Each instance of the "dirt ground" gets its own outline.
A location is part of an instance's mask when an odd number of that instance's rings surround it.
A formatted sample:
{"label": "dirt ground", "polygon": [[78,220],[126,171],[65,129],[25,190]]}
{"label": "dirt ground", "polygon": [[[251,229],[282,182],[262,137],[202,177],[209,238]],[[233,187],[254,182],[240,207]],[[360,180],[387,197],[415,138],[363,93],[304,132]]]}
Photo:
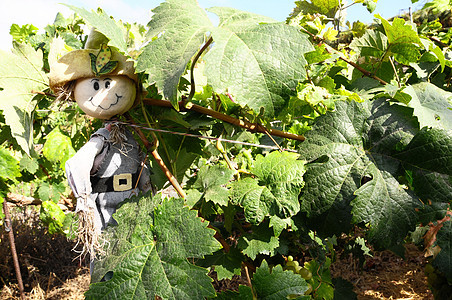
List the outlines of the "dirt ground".
{"label": "dirt ground", "polygon": [[[89,288],[89,270],[86,263],[76,259],[77,254],[72,250],[76,244],[60,235],[49,236],[42,226],[36,213],[29,209],[12,210],[13,223],[16,245],[20,263],[26,297],[28,299],[84,299],[83,293]],[[428,287],[426,277],[423,272],[426,261],[422,252],[413,245],[407,245],[406,259],[404,260],[388,251],[375,252],[372,258],[367,259],[364,270],[358,266],[358,260],[349,255],[340,258],[332,267],[332,272],[334,277],[340,276],[350,281],[355,286],[354,290],[359,299],[434,299]],[[19,299],[19,293],[9,246],[8,235],[1,227],[0,240],[0,299]],[[234,287],[247,282],[244,278],[237,277],[233,281],[225,280],[219,282],[215,279],[214,284],[218,290]]]}

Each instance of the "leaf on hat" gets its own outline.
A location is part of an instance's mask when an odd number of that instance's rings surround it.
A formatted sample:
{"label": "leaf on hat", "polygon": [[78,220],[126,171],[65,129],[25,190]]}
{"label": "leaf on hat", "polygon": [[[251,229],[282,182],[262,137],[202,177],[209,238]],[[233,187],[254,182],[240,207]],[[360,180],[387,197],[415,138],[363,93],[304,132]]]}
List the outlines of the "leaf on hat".
{"label": "leaf on hat", "polygon": [[97,56],[91,53],[90,52],[91,62],[91,67],[95,75],[98,76],[107,74],[111,72],[117,67],[118,63],[118,61],[111,61],[110,59],[112,54],[111,49],[107,45],[103,44]]}

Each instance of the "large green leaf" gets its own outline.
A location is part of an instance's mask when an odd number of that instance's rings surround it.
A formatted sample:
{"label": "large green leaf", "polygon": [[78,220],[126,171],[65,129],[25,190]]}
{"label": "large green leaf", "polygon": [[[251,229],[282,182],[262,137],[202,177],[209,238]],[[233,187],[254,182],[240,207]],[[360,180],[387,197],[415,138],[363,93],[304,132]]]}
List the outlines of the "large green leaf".
{"label": "large green leaf", "polygon": [[443,128],[443,129],[452,130],[452,93],[446,91],[428,82],[423,82],[408,87],[403,91],[409,94],[412,98],[408,105],[414,109],[414,114],[418,119],[421,127],[425,126]]}
{"label": "large green leaf", "polygon": [[11,133],[23,150],[29,155],[32,146],[33,138],[33,112],[37,103],[37,96],[31,91],[43,91],[48,85],[48,78],[42,70],[43,66],[43,58],[41,50],[36,51],[29,45],[25,44],[16,46],[11,53],[0,51],[0,110],[3,110],[6,124],[11,127]]}
{"label": "large green leaf", "polygon": [[274,151],[265,156],[259,155],[256,159],[255,165],[251,170],[258,178],[245,178],[231,184],[232,188],[230,194],[232,203],[243,207],[247,221],[256,224],[261,223],[265,216],[278,216],[282,218],[290,217],[298,213],[300,207],[298,197],[304,184],[303,177],[305,171],[304,162],[297,159],[299,155],[292,153]]}
{"label": "large green leaf", "polygon": [[120,52],[125,53],[127,50],[127,45],[125,37],[125,32],[124,28],[116,23],[117,22],[102,10],[98,10],[98,12],[90,11],[83,8],[79,8],[68,4],[63,4],[78,14],[87,21],[90,25],[94,27],[100,32],[106,36],[110,40],[109,45],[117,48]]}
{"label": "large green leaf", "polygon": [[[282,23],[252,24],[246,23],[246,26],[237,26],[237,23],[243,23],[242,18],[231,20],[221,20],[223,25],[212,30],[214,45],[205,57],[206,65],[205,72],[208,78],[208,82],[218,91],[228,91],[241,106],[248,106],[257,112],[263,109],[266,116],[272,117],[282,108],[291,95],[294,95],[297,84],[306,78],[304,53],[315,50],[312,45],[304,34],[295,28]],[[217,8],[213,11],[221,15],[225,12]]]}
{"label": "large green leaf", "polygon": [[197,3],[195,0],[168,0],[153,10],[154,14],[148,25],[149,27],[148,38],[157,38],[149,43],[138,58],[137,67],[138,72],[144,71],[149,74],[150,80],[155,81],[159,90],[163,91],[164,96],[172,102],[173,106],[178,107],[177,96],[177,87],[181,76],[185,71],[187,64],[200,49],[200,47],[205,40],[206,33],[211,31],[213,26],[206,13]]}
{"label": "large green leaf", "polygon": [[110,235],[106,235],[111,244],[104,259],[96,262],[92,278],[94,282],[98,281],[108,272],[113,272],[112,278],[108,281],[93,283],[86,295],[87,299],[116,299],[120,298],[135,299],[153,299],[157,297],[164,299],[203,299],[207,297],[212,297],[215,293],[206,269],[201,268],[189,263],[188,258],[201,258],[218,250],[221,246],[213,237],[213,230],[207,228],[207,222],[203,222],[197,216],[197,212],[189,209],[183,203],[182,199],[164,200],[162,204],[157,204],[158,200],[148,196],[141,196],[125,201],[113,216],[119,225],[106,228]]}
{"label": "large green leaf", "polygon": [[401,187],[395,178],[400,166],[400,160],[395,157],[397,150],[408,144],[417,130],[417,124],[412,116],[412,110],[396,105],[392,105],[382,100],[376,100],[372,102],[357,103],[336,102],[336,110],[318,118],[312,130],[306,134],[306,141],[299,147],[302,157],[311,160],[305,175],[306,186],[302,195],[301,209],[311,216],[324,215],[330,233],[343,229],[338,226],[350,222],[343,213],[351,206],[354,221],[368,223],[370,229],[369,234],[377,246],[388,248],[401,243],[408,231],[413,229],[417,219],[415,209],[420,203],[416,197]]}

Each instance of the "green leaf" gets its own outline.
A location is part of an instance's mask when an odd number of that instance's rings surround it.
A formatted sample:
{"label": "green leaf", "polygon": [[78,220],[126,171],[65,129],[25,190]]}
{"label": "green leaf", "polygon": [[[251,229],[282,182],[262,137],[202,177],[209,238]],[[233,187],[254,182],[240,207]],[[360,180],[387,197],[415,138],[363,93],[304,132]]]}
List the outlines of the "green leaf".
{"label": "green leaf", "polygon": [[[117,299],[118,295],[122,297],[141,299],[153,299],[157,297],[164,299],[201,299],[214,296],[215,292],[205,269],[192,265],[187,258],[201,258],[218,250],[222,246],[213,238],[214,230],[206,228],[208,224],[197,217],[197,212],[184,206],[182,199],[165,200],[159,205],[157,199],[148,195],[125,200],[113,216],[118,223],[117,226],[107,227],[107,239],[113,241],[104,258],[96,262],[92,279],[95,283],[90,285],[90,290],[85,294],[87,299]],[[113,272],[112,278],[104,282],[98,282],[108,271]]]}
{"label": "green leaf", "polygon": [[0,147],[0,178],[4,180],[12,179],[21,176],[19,165],[19,163],[16,158],[12,156],[8,150],[3,148],[4,147]]}
{"label": "green leaf", "polygon": [[417,125],[411,114],[412,110],[396,105],[392,105],[382,100],[376,100],[372,102],[356,103],[336,102],[336,110],[318,118],[311,131],[306,134],[306,140],[299,148],[302,158],[312,161],[307,166],[305,177],[306,184],[301,201],[302,210],[308,213],[308,216],[321,216],[327,232],[337,232],[345,229],[350,220],[345,213],[351,206],[355,222],[369,222],[369,233],[377,246],[385,247],[400,244],[408,231],[413,229],[417,219],[415,209],[420,203],[414,196],[401,187],[395,177],[401,162],[395,157],[397,150],[408,144],[417,130]]}
{"label": "green leaf", "polygon": [[311,0],[311,3],[307,1],[303,0],[304,1],[297,1],[295,2],[297,6],[298,7],[299,7],[304,14],[317,14],[319,13],[327,16],[328,17],[332,18],[334,17],[339,6],[339,0]]}
{"label": "green leaf", "polygon": [[223,206],[227,206],[229,199],[228,197],[229,193],[228,189],[225,187],[227,183],[233,179],[234,171],[228,168],[220,166],[210,166],[206,165],[201,167],[196,181],[194,187],[202,190],[207,201],[211,201],[215,203]]}
{"label": "green leaf", "polygon": [[365,6],[367,9],[369,13],[373,13],[376,8],[377,2],[379,0],[371,0],[357,1],[355,0],[355,4],[357,2],[362,2],[363,6]]}
{"label": "green leaf", "polygon": [[46,201],[52,200],[56,204],[62,196],[60,195],[64,193],[66,188],[65,183],[61,182],[57,184],[51,184],[48,182],[41,182],[39,186],[38,191],[38,195],[41,200]]}
{"label": "green leaf", "polygon": [[420,53],[419,47],[413,44],[402,43],[400,44],[396,44],[392,45],[390,49],[393,54],[396,61],[402,64],[407,65],[408,65],[413,62],[417,62],[419,59],[421,54]]}
{"label": "green leaf", "polygon": [[267,262],[263,259],[261,266],[257,268],[252,280],[252,285],[256,292],[258,299],[273,300],[286,299],[290,296],[294,296],[296,295],[303,296],[308,289],[308,284],[300,275],[288,270],[283,270],[282,266],[278,265],[272,268],[269,267]]}
{"label": "green leaf", "polygon": [[334,288],[332,285],[332,281],[330,269],[331,264],[331,260],[328,256],[325,262],[321,264],[316,260],[312,260],[304,264],[304,267],[312,273],[313,277],[308,281],[314,289],[314,287],[316,288],[315,295],[317,299],[321,299],[332,300],[334,296]]}
{"label": "green leaf", "polygon": [[248,222],[255,224],[261,223],[265,216],[278,216],[283,219],[295,215],[300,209],[298,197],[304,184],[303,175],[305,173],[304,162],[297,159],[299,155],[292,153],[274,151],[264,157],[260,155],[256,158],[255,165],[251,170],[258,178],[247,178],[231,183],[231,202],[244,208],[245,216]]}
{"label": "green leaf", "polygon": [[208,268],[214,266],[217,276],[218,280],[226,279],[231,279],[235,275],[241,275],[241,265],[245,258],[241,252],[236,248],[231,248],[229,252],[226,253],[224,250],[220,250],[211,255],[207,256],[203,259],[198,261],[197,265]]}
{"label": "green leaf", "polygon": [[411,171],[412,185],[417,195],[426,203],[430,202],[437,203],[449,203],[452,198],[452,130],[444,130],[436,128],[430,128],[424,127],[411,141],[404,150],[396,156],[403,161],[404,168]]}
{"label": "green leaf", "polygon": [[276,200],[266,186],[260,186],[257,179],[249,178],[245,178],[241,180],[235,181],[231,184],[231,202],[244,208],[245,217],[247,221],[253,224],[258,224],[263,221],[264,217],[270,215],[272,203]]}
{"label": "green leaf", "polygon": [[272,256],[275,254],[276,249],[279,245],[279,238],[275,237],[272,230],[267,227],[269,226],[263,223],[259,226],[255,227],[252,233],[248,233],[241,237],[238,244],[238,248],[242,249],[244,254],[254,260],[258,254],[262,254]]}
{"label": "green leaf", "polygon": [[51,201],[43,201],[41,205],[40,214],[39,216],[43,223],[47,225],[49,230],[49,234],[63,233],[63,227],[65,219],[65,215],[61,208],[55,203]]}
{"label": "green leaf", "polygon": [[37,160],[26,155],[22,157],[19,164],[21,169],[24,169],[30,173],[33,174],[39,169],[39,164]]}
{"label": "green leaf", "polygon": [[175,108],[178,108],[177,93],[177,89],[180,78],[185,71],[187,65],[195,54],[200,50],[200,47],[205,40],[206,33],[212,30],[213,26],[206,13],[197,3],[195,0],[169,0],[162,3],[156,8],[152,10],[154,14],[151,20],[148,24],[149,30],[147,34],[149,38],[158,37],[148,44],[138,58],[137,67],[138,73],[143,71],[149,74],[150,80],[155,81],[159,90],[163,92],[165,98],[169,99]]}
{"label": "green leaf", "polygon": [[350,48],[357,52],[361,56],[371,56],[379,58],[383,56],[388,47],[388,39],[382,32],[374,30],[366,30],[365,34],[361,37],[353,40],[350,44]]}
{"label": "green leaf", "polygon": [[417,32],[413,26],[406,24],[404,19],[400,18],[394,18],[393,22],[391,23],[377,14],[376,17],[380,19],[382,23],[385,30],[389,45],[390,51],[394,54],[394,58],[399,62],[403,64],[408,64],[411,62],[417,62],[420,56],[420,52],[419,48],[423,46],[423,45]]}
{"label": "green leaf", "polygon": [[226,22],[224,27],[214,28],[212,32],[214,46],[205,56],[206,66],[205,71],[209,84],[216,90],[220,92],[227,90],[241,106],[247,106],[257,112],[263,109],[266,116],[271,117],[278,113],[295,90],[299,81],[303,81],[306,77],[305,67],[307,63],[302,54],[315,50],[305,35],[295,28],[281,23],[275,23],[246,26],[240,29],[230,22]]}
{"label": "green leaf", "polygon": [[436,244],[442,249],[438,254],[433,261],[433,265],[439,270],[446,275],[447,278],[452,278],[452,220],[447,220],[449,221],[444,222],[442,227],[438,232],[436,238]]}
{"label": "green leaf", "polygon": [[256,158],[255,165],[251,170],[258,178],[259,184],[267,187],[276,199],[276,213],[283,217],[289,217],[295,215],[300,210],[298,197],[304,185],[303,176],[305,172],[304,161],[298,159],[299,155],[294,153],[273,151],[265,156],[259,155]]}
{"label": "green leaf", "polygon": [[87,21],[90,25],[103,34],[110,40],[109,45],[117,48],[120,52],[125,53],[127,50],[127,45],[126,40],[124,34],[124,30],[122,26],[118,25],[113,18],[108,15],[102,10],[98,10],[98,12],[94,12],[93,10],[89,11],[83,8],[78,8],[78,7],[66,4],[63,4],[71,9]]}
{"label": "green leaf", "polygon": [[409,43],[407,44],[415,43],[421,45],[421,41],[417,32],[410,24],[405,24],[405,20],[401,18],[395,18],[391,23],[377,14],[376,17],[381,20],[387,36],[389,44],[393,45],[403,43]]}
{"label": "green leaf", "polygon": [[0,110],[3,110],[6,124],[11,127],[11,133],[25,153],[29,154],[32,147],[33,137],[33,112],[37,103],[37,96],[31,91],[41,91],[48,87],[48,78],[42,70],[43,64],[43,58],[41,50],[36,51],[28,44],[16,46],[12,53],[0,51]]}
{"label": "green leaf", "polygon": [[12,24],[9,32],[13,39],[14,40],[20,42],[25,42],[30,36],[34,35],[40,30],[31,24],[28,24],[20,26],[17,24]]}
{"label": "green leaf", "polygon": [[53,163],[58,163],[61,169],[65,170],[65,162],[75,154],[75,150],[73,149],[71,139],[67,136],[62,133],[58,128],[53,129],[46,137],[46,141],[42,150],[44,157]]}
{"label": "green leaf", "polygon": [[414,114],[418,119],[421,127],[429,126],[430,127],[442,128],[448,130],[452,130],[452,101],[451,103],[452,93],[451,93],[439,88],[431,83],[423,82],[408,87],[403,91],[409,94],[413,99],[407,104],[414,109]]}
{"label": "green leaf", "polygon": [[223,27],[227,28],[232,31],[238,30],[239,31],[245,28],[249,27],[253,27],[258,24],[263,23],[276,23],[277,21],[272,18],[265,16],[249,12],[238,10],[234,8],[226,7],[212,7],[206,10],[215,14],[220,18],[218,27]]}

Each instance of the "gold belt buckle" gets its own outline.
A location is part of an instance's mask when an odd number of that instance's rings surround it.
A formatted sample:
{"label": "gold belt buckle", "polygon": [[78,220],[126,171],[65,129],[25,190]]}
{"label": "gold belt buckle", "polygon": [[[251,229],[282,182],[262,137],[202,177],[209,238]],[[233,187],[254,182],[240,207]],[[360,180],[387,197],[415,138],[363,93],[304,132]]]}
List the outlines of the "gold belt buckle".
{"label": "gold belt buckle", "polygon": [[114,175],[113,180],[113,187],[114,191],[126,191],[132,189],[132,174],[130,173],[124,173],[122,174]]}

